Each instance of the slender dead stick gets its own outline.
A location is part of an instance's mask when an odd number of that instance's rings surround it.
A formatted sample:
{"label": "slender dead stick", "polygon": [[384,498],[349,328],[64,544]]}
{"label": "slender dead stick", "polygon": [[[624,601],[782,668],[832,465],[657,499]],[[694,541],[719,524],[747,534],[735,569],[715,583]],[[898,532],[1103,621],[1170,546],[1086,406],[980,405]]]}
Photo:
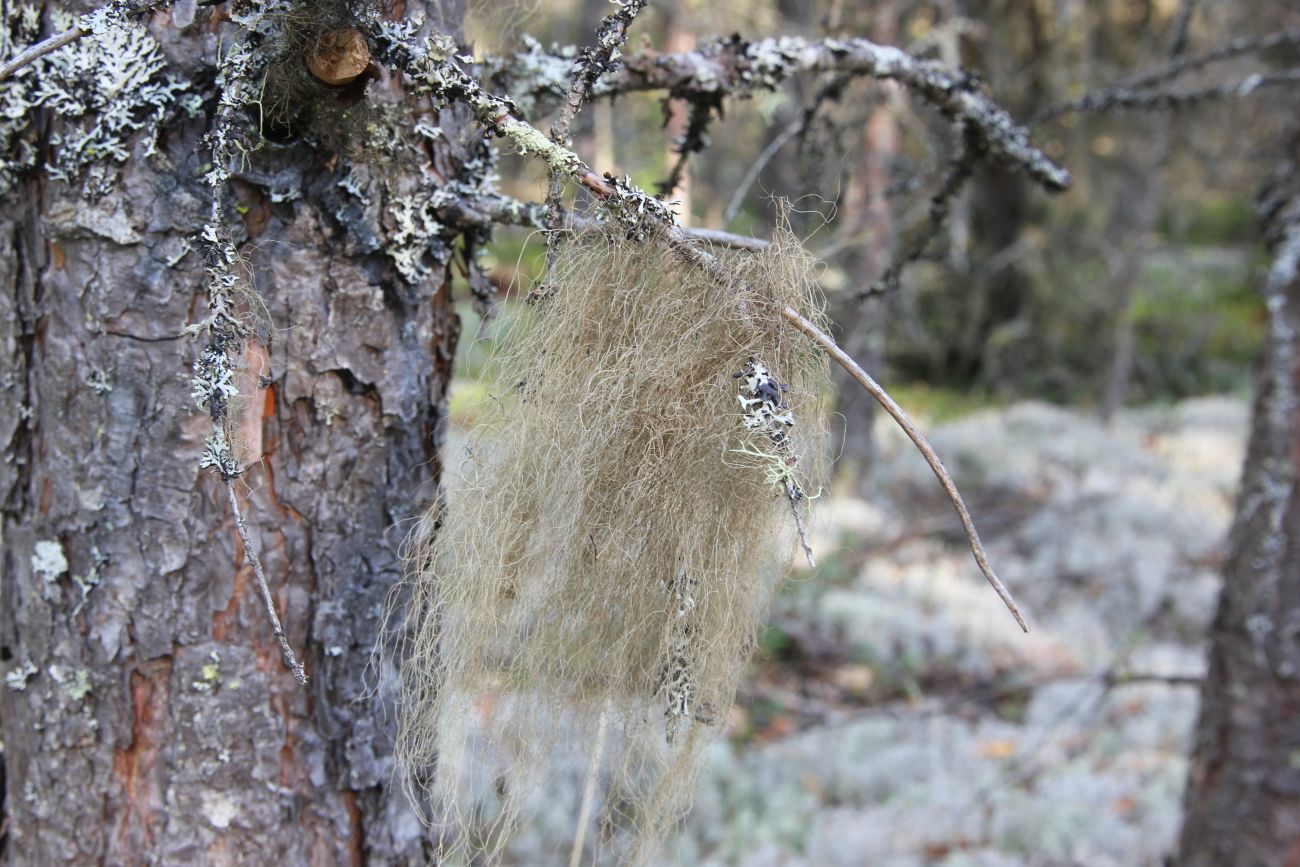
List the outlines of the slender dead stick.
{"label": "slender dead stick", "polygon": [[976,529],[959,491],[939,457],[924,436],[890,395],[826,334],[792,308],[786,306],[781,312],[781,317],[814,341],[838,363],[876,400],[904,431],[924,457],[956,510],[979,568],[1024,631],[1029,633],[1029,628],[1010,592],[996,575],[990,565]]}
{"label": "slender dead stick", "polygon": [[7,62],[0,66],[0,81],[4,81],[18,71],[45,56],[77,40],[90,33],[90,29],[84,29],[80,26],[76,26],[62,33],[50,37],[22,52]]}
{"label": "slender dead stick", "polygon": [[569,863],[571,867],[580,867],[586,832],[594,800],[596,786],[607,733],[610,711],[610,703],[608,699],[600,714],[598,722],[597,740],[583,794],[577,826]]}
{"label": "slender dead stick", "polygon": [[226,478],[225,483],[229,504],[236,521],[236,525],[244,546],[245,555],[252,564],[262,598],[280,648],[285,665],[291,670],[299,684],[306,685],[308,678],[302,665],[297,661],[282,627],[259,556],[252,544],[247,527],[236,497],[233,478]]}
{"label": "slender dead stick", "polygon": [[807,529],[799,503],[799,497],[795,497],[795,490],[792,483],[788,481],[785,484],[785,492],[790,505],[802,548],[805,554],[809,567],[815,569],[817,565],[811,546]]}

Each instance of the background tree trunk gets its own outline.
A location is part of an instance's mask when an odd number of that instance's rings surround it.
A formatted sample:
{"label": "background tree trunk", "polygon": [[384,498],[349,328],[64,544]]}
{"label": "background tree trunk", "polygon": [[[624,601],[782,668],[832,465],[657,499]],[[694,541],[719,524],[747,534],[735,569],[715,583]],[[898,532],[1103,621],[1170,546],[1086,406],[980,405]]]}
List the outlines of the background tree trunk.
{"label": "background tree trunk", "polygon": [[1300,325],[1300,179],[1292,163],[1274,188],[1276,206],[1270,220],[1276,244],[1275,260],[1263,284],[1269,317],[1269,343],[1260,374],[1251,436],[1219,609],[1212,628],[1209,672],[1203,690],[1181,840],[1180,867],[1289,867],[1300,863],[1300,486],[1300,427],[1296,399],[1300,386],[1296,335]]}
{"label": "background tree trunk", "polygon": [[[894,169],[902,144],[889,84],[881,85],[880,103],[863,123],[860,145],[853,156],[854,166],[845,183],[845,193],[839,209],[846,231],[862,239],[844,255],[844,266],[851,285],[864,289],[880,278],[889,266],[895,246],[894,212],[888,193]],[[838,368],[831,372],[835,388],[837,417],[834,427],[844,431],[835,449],[841,475],[851,480],[858,493],[867,491],[876,450],[873,429],[879,405],[853,379]],[[887,299],[876,297],[860,300],[850,295],[835,313],[834,320],[840,324],[840,344],[870,370],[884,371],[886,322],[889,310]],[[883,44],[897,44],[899,15],[896,3],[886,2],[873,6],[870,37]]]}
{"label": "background tree trunk", "polygon": [[[303,690],[283,666],[217,477],[197,465],[210,422],[190,401],[187,366],[196,348],[183,329],[203,315],[204,281],[199,254],[182,255],[207,213],[202,118],[169,130],[158,156],[128,161],[114,195],[91,207],[67,185],[35,179],[11,196],[0,220],[0,541],[4,545],[0,609],[0,731],[4,746],[6,854],[11,864],[384,864],[423,861],[423,830],[391,782],[387,713],[366,695],[363,677],[375,641],[383,597],[403,570],[397,551],[407,522],[428,501],[438,474],[437,443],[458,329],[446,272],[417,290],[400,282],[383,256],[352,251],[330,205],[338,176],[325,168],[329,157],[300,144],[273,148],[269,157],[301,176],[302,198],[275,205],[256,184],[240,184],[254,278],[275,330],[270,347],[250,342],[244,432],[250,454],[263,456],[238,482],[253,538],[259,546],[292,644],[305,654],[312,682]],[[161,13],[151,26],[179,72],[189,75],[213,62],[216,40],[206,22],[178,32]],[[428,11],[454,31],[460,11],[443,1]]]}

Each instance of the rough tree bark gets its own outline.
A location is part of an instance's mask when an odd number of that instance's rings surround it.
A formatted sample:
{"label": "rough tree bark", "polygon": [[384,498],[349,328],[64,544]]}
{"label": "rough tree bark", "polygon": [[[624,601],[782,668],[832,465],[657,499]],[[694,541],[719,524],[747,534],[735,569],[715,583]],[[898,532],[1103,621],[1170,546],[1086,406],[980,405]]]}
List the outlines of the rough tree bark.
{"label": "rough tree bark", "polygon": [[[1268,348],[1261,367],[1249,446],[1218,612],[1212,628],[1210,662],[1197,729],[1178,864],[1182,867],[1292,867],[1300,862],[1300,441],[1296,396],[1300,393],[1300,366],[1297,362],[1297,331],[1300,327],[1300,173],[1292,161],[1273,188],[1270,222],[1275,245],[1274,260],[1263,284],[1269,324]],[[1293,139],[1292,160],[1300,155],[1300,139]]]}
{"label": "rough tree bark", "polygon": [[[339,178],[325,155],[291,142],[270,155],[300,181],[301,198],[274,204],[256,181],[239,184],[254,278],[276,332],[269,348],[250,343],[248,366],[265,379],[249,383],[244,436],[260,461],[239,478],[240,494],[292,644],[305,654],[311,683],[301,689],[283,667],[217,477],[197,466],[210,421],[192,406],[186,366],[196,348],[182,331],[203,315],[204,277],[198,254],[181,254],[205,219],[209,192],[202,182],[204,117],[168,128],[158,156],[127,161],[116,193],[91,207],[66,184],[33,178],[8,198],[0,215],[0,530],[4,571],[0,587],[0,731],[4,746],[6,855],[10,864],[391,864],[424,861],[422,829],[391,782],[386,715],[362,686],[384,594],[400,575],[402,526],[427,502],[438,474],[437,441],[458,329],[445,268],[419,289],[401,283],[388,260],[350,245],[330,203]],[[161,13],[150,24],[176,72],[210,82],[217,38],[203,20],[181,32]],[[458,27],[459,3],[441,0],[426,11],[446,31]],[[46,115],[47,135],[61,119]]]}

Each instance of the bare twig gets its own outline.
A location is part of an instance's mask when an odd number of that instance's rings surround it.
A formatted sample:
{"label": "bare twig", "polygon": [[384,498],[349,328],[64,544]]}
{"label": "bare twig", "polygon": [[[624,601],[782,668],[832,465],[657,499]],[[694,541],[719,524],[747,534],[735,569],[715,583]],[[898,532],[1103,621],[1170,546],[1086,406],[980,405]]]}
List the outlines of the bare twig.
{"label": "bare twig", "polygon": [[768,248],[771,242],[763,239],[740,235],[718,230],[693,227],[681,227],[682,233],[693,239],[710,243],[727,248],[757,252]]}
{"label": "bare twig", "polygon": [[796,496],[795,489],[788,481],[785,485],[785,495],[790,504],[802,548],[805,554],[809,567],[815,569],[817,564],[811,546],[808,532],[800,505],[802,497]]}
{"label": "bare twig", "polygon": [[1108,689],[1124,686],[1154,684],[1175,687],[1201,687],[1204,682],[1204,677],[1199,675],[1183,675],[1117,671],[1107,671],[1102,676],[1102,683]]}
{"label": "bare twig", "polygon": [[282,655],[284,663],[291,671],[299,684],[306,685],[308,680],[304,667],[297,661],[282,627],[258,553],[254,547],[238,502],[235,490],[235,479],[225,478],[224,483],[230,508],[235,519],[237,529],[243,544],[245,555],[253,567],[260,593]]}
{"label": "bare twig", "polygon": [[596,741],[587,778],[585,784],[569,863],[570,867],[580,867],[587,828],[589,822],[606,739],[611,708],[611,703],[607,700],[599,716]]}
{"label": "bare twig", "polygon": [[804,136],[811,127],[822,104],[828,100],[837,98],[849,81],[849,75],[833,75],[819,88],[809,105],[800,113],[800,117],[783,129],[766,147],[748,170],[730,199],[723,215],[722,222],[724,226],[730,225],[739,212],[745,197],[763,169],[790,139]]}
{"label": "bare twig", "polygon": [[1117,87],[1130,90],[1145,89],[1168,82],[1188,72],[1198,70],[1214,64],[1249,54],[1262,54],[1280,47],[1300,45],[1300,30],[1286,30],[1256,38],[1252,37],[1235,39],[1197,55],[1184,54],[1186,37],[1178,37],[1182,30],[1176,30],[1175,37],[1171,45],[1171,58],[1166,66],[1142,73],[1118,83]]}
{"label": "bare twig", "polygon": [[722,223],[725,227],[730,224],[738,214],[746,196],[764,168],[786,143],[799,134],[802,127],[801,121],[796,121],[789,125],[774,137],[750,166],[728,202],[722,218]]}
{"label": "bare twig", "polygon": [[1029,628],[1011,594],[992,569],[976,529],[959,491],[940,459],[924,436],[890,395],[826,334],[792,308],[786,307],[780,313],[784,319],[815,342],[849,373],[885,410],[903,430],[926,460],[956,510],[979,568],[1024,631],[1028,632]]}
{"label": "bare twig", "polygon": [[1275,73],[1255,73],[1243,79],[1199,88],[1180,90],[1165,90],[1110,88],[1095,91],[1075,100],[1054,107],[1042,113],[1030,122],[1035,126],[1066,113],[1094,113],[1130,111],[1177,110],[1189,108],[1204,102],[1246,98],[1266,89],[1291,86],[1300,83],[1300,69],[1290,69]]}
{"label": "bare twig", "polygon": [[0,81],[4,81],[23,68],[35,62],[41,58],[77,40],[90,33],[89,29],[79,25],[56,35],[50,37],[20,53],[9,61],[0,66]]}

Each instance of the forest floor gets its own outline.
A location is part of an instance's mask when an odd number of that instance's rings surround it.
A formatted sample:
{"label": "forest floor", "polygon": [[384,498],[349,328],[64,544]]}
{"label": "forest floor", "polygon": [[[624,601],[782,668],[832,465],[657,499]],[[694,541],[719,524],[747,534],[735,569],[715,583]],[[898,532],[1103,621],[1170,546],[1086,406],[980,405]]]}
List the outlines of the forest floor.
{"label": "forest floor", "polygon": [[823,504],[815,546],[824,562],[815,573],[799,572],[776,600],[761,655],[729,721],[729,739],[717,743],[686,829],[666,852],[675,864],[912,867],[1141,867],[1160,864],[1176,839],[1204,657],[1203,637],[1213,612],[1248,422],[1247,404],[1236,398],[1207,398],[1125,413],[1109,428],[1078,412],[1029,402],[975,414],[933,429],[933,441],[966,493],[995,567],[1027,611],[1034,631],[1023,636],[978,573],[954,515],[922,461],[892,428],[880,427],[881,458],[863,497],[841,490]]}

